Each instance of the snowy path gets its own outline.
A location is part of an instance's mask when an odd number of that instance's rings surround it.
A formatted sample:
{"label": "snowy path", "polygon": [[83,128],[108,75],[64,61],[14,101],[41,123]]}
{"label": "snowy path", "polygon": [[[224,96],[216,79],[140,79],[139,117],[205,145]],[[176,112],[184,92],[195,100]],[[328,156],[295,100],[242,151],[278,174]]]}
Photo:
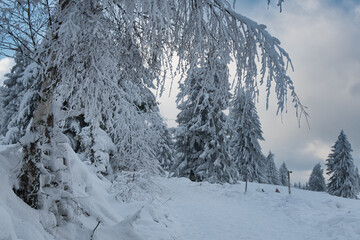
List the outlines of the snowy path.
{"label": "snowy path", "polygon": [[[175,238],[179,240],[235,240],[242,239],[246,240],[281,239],[287,240],[322,239],[338,239],[356,240],[360,239],[360,201],[332,197],[324,193],[309,192],[295,189],[292,195],[288,196],[286,188],[279,187],[281,194],[275,193],[275,187],[270,185],[249,184],[249,192],[244,194],[242,185],[214,185],[206,183],[192,183],[185,179],[170,179],[162,183],[166,189],[166,197],[171,198],[167,204],[172,213],[181,226],[182,235]],[[260,188],[265,189],[263,193]]]}

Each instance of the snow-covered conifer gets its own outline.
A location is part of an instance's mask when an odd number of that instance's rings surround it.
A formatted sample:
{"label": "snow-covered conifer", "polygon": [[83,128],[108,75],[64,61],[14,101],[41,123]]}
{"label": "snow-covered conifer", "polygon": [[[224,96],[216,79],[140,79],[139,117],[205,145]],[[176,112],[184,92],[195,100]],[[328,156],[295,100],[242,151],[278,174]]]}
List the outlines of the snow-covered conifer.
{"label": "snow-covered conifer", "polygon": [[325,191],[326,189],[325,179],[323,175],[323,169],[321,169],[321,166],[319,162],[317,165],[315,165],[310,176],[309,181],[309,190],[314,191]]}
{"label": "snow-covered conifer", "polygon": [[327,161],[327,174],[330,175],[329,183],[327,185],[327,191],[332,195],[339,196],[347,198],[356,198],[356,194],[358,193],[358,180],[353,160],[351,154],[352,149],[350,144],[347,139],[345,134],[342,130],[340,134],[332,149],[332,153],[329,154]]}
{"label": "snow-covered conifer", "polygon": [[239,89],[239,92],[234,99],[230,111],[230,117],[232,122],[231,145],[231,153],[233,157],[240,174],[244,180],[255,181],[263,183],[267,182],[265,159],[266,159],[263,155],[260,147],[259,140],[263,140],[261,126],[254,102],[249,92],[245,92],[244,89]]}
{"label": "snow-covered conifer", "polygon": [[284,161],[283,163],[279,169],[279,180],[281,185],[286,186],[288,185],[288,170]]}
{"label": "snow-covered conifer", "polygon": [[176,158],[176,162],[173,169],[175,176],[184,176],[189,177],[191,170],[195,173],[196,178],[200,181],[205,180],[211,182],[228,182],[233,183],[237,179],[236,170],[230,155],[228,145],[228,118],[223,112],[228,106],[230,97],[228,80],[228,71],[227,62],[222,61],[218,54],[218,50],[211,49],[206,59],[200,59],[201,66],[189,72],[184,84],[180,85],[180,92],[178,95],[178,107],[181,111],[176,118],[179,125],[176,134],[176,142],[175,146],[177,153]]}
{"label": "snow-covered conifer", "polygon": [[274,155],[270,150],[269,153],[266,159],[266,164],[265,169],[266,171],[267,181],[269,184],[278,185],[279,185],[279,173],[277,168],[276,167],[274,160]]}
{"label": "snow-covered conifer", "polygon": [[160,162],[161,167],[166,171],[170,171],[175,161],[175,153],[174,148],[173,150],[174,144],[173,139],[169,130],[166,125],[163,125],[162,129],[159,129],[160,136],[160,140],[158,144],[157,157]]}
{"label": "snow-covered conifer", "polygon": [[38,91],[40,87],[38,74],[39,66],[30,59],[28,54],[22,53],[27,50],[18,50],[15,56],[15,64],[10,73],[6,74],[7,79],[5,79],[4,84],[5,87],[2,93],[3,98],[2,102],[3,108],[3,114],[2,121],[0,125],[1,129],[1,133],[5,135],[4,143],[16,143],[25,133],[30,123],[39,98]]}
{"label": "snow-covered conifer", "polygon": [[358,178],[358,190],[360,193],[360,175],[358,167],[356,167],[356,171],[355,169],[357,180]]}

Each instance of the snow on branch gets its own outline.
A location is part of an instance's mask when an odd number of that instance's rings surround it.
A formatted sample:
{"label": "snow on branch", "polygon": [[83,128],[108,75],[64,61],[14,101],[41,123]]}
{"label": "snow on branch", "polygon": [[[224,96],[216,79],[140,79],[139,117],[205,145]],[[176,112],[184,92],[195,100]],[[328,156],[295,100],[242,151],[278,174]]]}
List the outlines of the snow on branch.
{"label": "snow on branch", "polygon": [[[287,73],[289,65],[293,71],[293,66],[290,58],[288,54],[280,45],[280,41],[276,38],[270,35],[264,24],[259,24],[252,20],[234,11],[226,1],[220,0],[214,0],[214,2],[220,10],[224,11],[231,17],[225,17],[225,24],[228,26],[229,36],[233,42],[233,49],[237,66],[237,74],[239,82],[244,80],[246,87],[258,91],[257,80],[257,66],[255,60],[259,60],[258,48],[261,54],[260,61],[261,65],[260,74],[261,72],[260,85],[262,85],[267,75],[266,85],[267,97],[267,107],[268,109],[269,98],[272,82],[275,81],[275,91],[278,102],[278,113],[283,111],[286,107],[288,90],[290,90],[292,101],[296,110],[296,115],[300,121],[303,114],[307,120],[308,116],[305,105],[304,107],[295,91],[294,85]],[[277,5],[281,7],[282,1],[280,0]]]}

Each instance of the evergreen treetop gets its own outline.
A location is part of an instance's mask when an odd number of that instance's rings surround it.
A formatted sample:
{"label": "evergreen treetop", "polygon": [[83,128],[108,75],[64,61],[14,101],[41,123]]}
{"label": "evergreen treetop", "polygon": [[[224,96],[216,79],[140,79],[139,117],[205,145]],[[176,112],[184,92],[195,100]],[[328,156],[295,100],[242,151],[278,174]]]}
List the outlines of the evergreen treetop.
{"label": "evergreen treetop", "polygon": [[359,184],[358,179],[352,157],[351,153],[352,149],[343,130],[342,130],[337,140],[332,148],[327,161],[327,173],[330,177],[327,187],[328,192],[332,195],[339,196],[347,198],[357,198],[357,194],[359,190]]}

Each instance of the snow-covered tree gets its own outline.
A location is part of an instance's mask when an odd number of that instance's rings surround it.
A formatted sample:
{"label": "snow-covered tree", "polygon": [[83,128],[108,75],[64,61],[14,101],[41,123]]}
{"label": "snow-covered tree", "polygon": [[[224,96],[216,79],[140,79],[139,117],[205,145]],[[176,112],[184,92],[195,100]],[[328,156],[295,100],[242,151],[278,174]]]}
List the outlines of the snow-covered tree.
{"label": "snow-covered tree", "polygon": [[321,166],[319,162],[317,165],[315,165],[310,176],[309,181],[309,190],[314,191],[326,191],[326,188],[325,179],[323,175],[323,169],[321,169]]}
{"label": "snow-covered tree", "polygon": [[231,145],[231,153],[233,157],[240,174],[244,180],[255,181],[263,183],[267,182],[265,157],[264,157],[258,140],[263,140],[261,126],[254,102],[249,92],[245,92],[244,89],[239,89],[240,93],[238,93],[236,98],[234,98],[230,111],[230,117],[232,122]]}
{"label": "snow-covered tree", "polygon": [[286,186],[288,185],[288,170],[284,161],[283,163],[279,169],[279,180],[281,185]]}
{"label": "snow-covered tree", "polygon": [[0,134],[5,135],[8,130],[8,126],[10,121],[15,117],[15,115],[19,108],[20,102],[19,104],[20,99],[17,95],[25,89],[19,79],[23,76],[24,71],[26,67],[29,63],[28,59],[22,55],[20,51],[17,51],[15,57],[15,66],[11,70],[11,72],[5,75],[6,79],[4,81],[4,88],[2,94],[2,100],[1,104],[4,112],[1,118],[0,130]]}
{"label": "snow-covered tree", "polygon": [[[59,223],[63,220],[71,220],[76,204],[72,198],[72,186],[71,151],[76,150],[95,168],[97,173],[111,174],[112,170],[122,172],[133,172],[131,180],[140,171],[157,174],[159,165],[155,152],[158,138],[147,115],[141,111],[142,106],[149,106],[147,90],[157,87],[162,91],[166,74],[171,67],[171,62],[175,53],[179,58],[177,73],[188,79],[203,79],[199,86],[204,93],[216,85],[218,94],[215,99],[227,98],[229,79],[223,76],[231,59],[236,63],[236,82],[255,92],[265,79],[268,93],[270,93],[271,83],[276,82],[275,92],[278,102],[278,112],[284,109],[287,95],[290,90],[296,109],[302,114],[304,109],[295,93],[292,81],[286,74],[287,68],[291,63],[287,53],[280,46],[280,42],[268,33],[265,26],[257,23],[235,12],[226,0],[136,0],[132,1],[116,0],[101,1],[97,0],[36,0],[30,1],[0,1],[0,47],[2,53],[22,47],[28,46],[29,58],[38,64],[38,80],[41,84],[37,104],[29,130],[21,140],[23,148],[23,159],[16,193],[30,206],[47,210],[54,213]],[[217,161],[212,163],[215,174],[213,180],[229,181],[232,177],[230,165]],[[190,96],[192,82],[185,79],[183,96]],[[226,132],[217,134],[225,139],[214,139],[214,146],[225,146]],[[206,65],[217,65],[220,60],[222,64],[219,72],[219,67],[206,67]],[[205,69],[209,70],[199,78],[196,74]],[[210,154],[200,159],[207,159],[214,152],[204,151]],[[262,66],[258,70],[257,58]],[[222,105],[217,114],[222,115]],[[226,154],[216,159],[226,159]],[[73,147],[69,149],[67,143],[71,143]],[[210,59],[209,52],[215,53]]]}
{"label": "snow-covered tree", "polygon": [[18,49],[15,56],[15,64],[11,70],[11,72],[7,74],[4,83],[5,88],[3,89],[2,96],[3,113],[1,126],[1,134],[5,135],[4,143],[17,143],[21,137],[25,135],[26,131],[30,125],[34,110],[36,109],[38,98],[39,98],[38,91],[40,87],[38,72],[39,68],[38,64],[32,62],[28,55],[23,52],[27,50]]}
{"label": "snow-covered tree", "polygon": [[166,171],[170,171],[175,161],[175,153],[174,148],[173,150],[174,144],[173,139],[169,130],[166,125],[163,125],[162,129],[159,130],[160,134],[160,140],[158,144],[157,157],[157,158],[160,162],[161,167]]}
{"label": "snow-covered tree", "polygon": [[360,193],[360,175],[358,167],[356,167],[356,171],[355,169],[357,180],[358,178],[358,190]]}
{"label": "snow-covered tree", "polygon": [[265,169],[266,171],[267,181],[269,184],[278,185],[279,185],[279,173],[276,167],[274,160],[274,155],[270,150],[269,153],[266,159]]}
{"label": "snow-covered tree", "polygon": [[329,154],[327,161],[327,174],[330,175],[329,183],[327,185],[327,191],[332,195],[339,196],[347,198],[356,198],[356,194],[358,193],[359,185],[357,176],[353,160],[351,154],[352,149],[350,144],[347,139],[345,134],[342,130],[340,134],[332,149],[332,153]]}
{"label": "snow-covered tree", "polygon": [[229,153],[228,142],[228,119],[223,111],[227,108],[230,97],[228,82],[228,69],[226,65],[227,62],[222,62],[217,52],[210,52],[205,60],[199,60],[202,65],[198,68],[188,73],[185,83],[180,86],[180,91],[178,98],[180,112],[177,117],[177,121],[179,124],[176,134],[176,142],[175,147],[177,154],[176,162],[172,170],[175,176],[183,177],[184,176],[189,177],[191,171],[193,171],[198,181],[205,180],[211,182],[235,182],[237,178],[237,172]]}

